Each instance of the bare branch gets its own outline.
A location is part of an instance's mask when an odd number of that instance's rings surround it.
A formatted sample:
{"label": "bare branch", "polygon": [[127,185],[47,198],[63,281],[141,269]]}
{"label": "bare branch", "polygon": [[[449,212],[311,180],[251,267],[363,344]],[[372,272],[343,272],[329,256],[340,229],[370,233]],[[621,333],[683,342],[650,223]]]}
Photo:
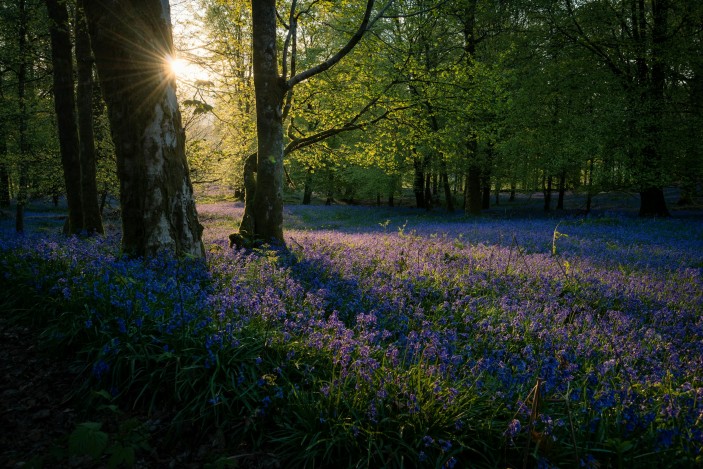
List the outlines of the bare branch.
{"label": "bare branch", "polygon": [[284,19],[276,9],[276,16],[278,20],[283,26],[285,29],[289,29],[289,25],[285,23]]}
{"label": "bare branch", "polygon": [[[297,0],[292,0],[290,9],[289,20],[289,25],[287,34],[284,43],[282,58],[282,77],[284,80],[287,79],[288,71],[288,52],[290,44],[291,39],[294,34],[294,30],[295,12],[297,4]],[[291,76],[293,73],[291,71]]]}
{"label": "bare branch", "polygon": [[356,46],[366,32],[374,23],[380,19],[385,11],[393,1],[391,0],[384,6],[376,17],[371,20],[371,14],[376,0],[367,0],[367,4],[363,19],[359,27],[354,35],[350,39],[345,46],[341,48],[338,52],[325,61],[290,78],[286,83],[286,88],[291,89],[297,84],[327,70],[336,64]]}

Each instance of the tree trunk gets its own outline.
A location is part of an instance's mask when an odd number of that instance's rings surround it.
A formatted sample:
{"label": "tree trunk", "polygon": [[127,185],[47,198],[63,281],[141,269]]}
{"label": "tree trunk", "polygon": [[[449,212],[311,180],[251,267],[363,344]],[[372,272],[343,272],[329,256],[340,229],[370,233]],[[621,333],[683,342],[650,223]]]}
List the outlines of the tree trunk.
{"label": "tree trunk", "polygon": [[486,149],[486,158],[482,170],[482,174],[481,178],[483,194],[482,195],[482,209],[489,209],[490,207],[491,177],[494,153],[493,144],[489,142]]}
{"label": "tree trunk", "polygon": [[59,144],[64,177],[68,208],[68,233],[72,234],[80,232],[83,228],[83,215],[81,199],[81,173],[78,134],[76,123],[71,37],[69,27],[69,20],[67,7],[65,2],[57,0],[45,0],[49,18],[49,27],[51,42],[51,52],[53,71],[53,86],[54,102],[58,128]]}
{"label": "tree trunk", "polygon": [[514,178],[511,180],[510,187],[510,191],[509,202],[514,202],[516,197],[516,182]]}
{"label": "tree trunk", "polygon": [[313,193],[312,186],[312,174],[309,169],[305,179],[303,199],[302,202],[303,205],[311,205],[312,191]]}
{"label": "tree trunk", "polygon": [[550,212],[551,210],[552,184],[552,175],[546,177],[546,186],[544,186],[544,212]]}
{"label": "tree trunk", "polygon": [[669,212],[667,208],[663,190],[661,188],[651,187],[644,190],[640,191],[640,207],[639,216],[644,217],[655,216],[666,217],[670,216]]}
{"label": "tree trunk", "polygon": [[413,188],[416,200],[416,208],[425,208],[424,187],[424,178],[423,162],[421,158],[416,154],[413,159],[414,169],[414,179]]}
{"label": "tree trunk", "polygon": [[590,213],[592,203],[593,191],[593,174],[594,160],[590,158],[589,165],[587,171],[587,183],[586,181],[587,189],[587,193],[586,206],[585,210],[586,214]]}
{"label": "tree trunk", "polygon": [[682,175],[681,194],[679,204],[684,205],[693,204],[698,185],[703,181],[703,149],[700,142],[703,141],[703,59],[699,57],[692,63],[692,76],[689,87],[690,93],[688,98],[689,106],[692,114],[687,123],[688,129],[688,138],[683,165],[684,171]]}
{"label": "tree trunk", "polygon": [[395,204],[394,197],[396,191],[397,181],[397,176],[392,176],[390,179],[390,185],[388,195],[388,203],[389,207],[394,207]]}
{"label": "tree trunk", "polygon": [[491,194],[490,179],[486,177],[482,177],[482,209],[490,209],[490,198]]}
{"label": "tree trunk", "polygon": [[28,168],[29,147],[27,137],[28,124],[26,100],[27,68],[28,70],[27,57],[27,41],[28,21],[25,0],[19,0],[18,10],[19,14],[18,41],[18,55],[19,59],[17,76],[18,80],[17,84],[18,114],[18,133],[20,160],[19,167],[19,182],[17,190],[17,199],[15,225],[15,229],[17,233],[24,233],[24,209],[27,200]]}
{"label": "tree trunk", "polygon": [[77,95],[78,127],[80,146],[81,199],[83,219],[83,229],[89,233],[104,233],[100,210],[98,203],[98,193],[96,177],[96,156],[93,123],[93,62],[88,32],[81,0],[76,10],[75,25],[75,50],[78,80],[76,93]]}
{"label": "tree trunk", "polygon": [[562,171],[559,176],[558,191],[558,200],[556,208],[558,210],[563,210],[564,208],[565,187],[566,177],[566,172]]}
{"label": "tree trunk", "polygon": [[185,139],[175,89],[175,77],[168,71],[166,61],[173,53],[169,6],[167,1],[155,0],[89,0],[84,6],[101,87],[107,104],[118,169],[123,237],[122,248],[127,254],[135,256],[152,255],[160,251],[171,251],[179,255],[205,256],[201,238],[202,228],[198,220],[185,153]]}
{"label": "tree trunk", "polygon": [[647,61],[646,55],[649,48],[645,34],[647,23],[644,1],[639,2],[638,14],[640,25],[639,37],[640,43],[639,56],[636,61],[638,65],[638,83],[640,87],[641,117],[645,119],[644,132],[639,136],[645,143],[641,151],[640,190],[640,208],[639,213],[640,217],[650,216],[669,217],[669,213],[663,193],[662,184],[665,174],[662,153],[663,112],[666,77],[666,65],[663,61],[667,38],[668,0],[661,0],[656,2],[651,2],[652,16],[651,59]]}
{"label": "tree trunk", "polygon": [[257,124],[257,181],[253,209],[255,234],[259,238],[268,242],[284,243],[283,236],[283,134],[282,107],[285,89],[283,80],[278,74],[276,31],[276,0],[252,0],[253,48],[253,63]]}
{"label": "tree trunk", "polygon": [[430,210],[433,208],[432,191],[431,184],[432,178],[431,174],[427,171],[425,179],[425,183],[424,200],[426,210]]}
{"label": "tree trunk", "polygon": [[477,156],[477,142],[472,136],[467,144],[467,158],[470,162],[466,179],[465,202],[465,210],[467,214],[476,215],[480,215],[482,207],[481,174],[481,168],[476,160]]}
{"label": "tree trunk", "polygon": [[328,173],[327,196],[325,203],[326,206],[331,206],[334,201],[334,187],[335,189],[334,182],[335,184],[334,177],[334,172],[330,170]]}
{"label": "tree trunk", "polygon": [[9,172],[5,160],[7,153],[7,144],[4,123],[0,121],[0,208],[10,208],[10,191]]}
{"label": "tree trunk", "polygon": [[448,176],[446,160],[444,155],[440,154],[439,158],[440,166],[440,177],[445,197],[446,210],[450,213],[454,211],[454,203],[453,196],[450,185]]}
{"label": "tree trunk", "polygon": [[256,189],[257,155],[256,153],[248,156],[244,162],[243,175],[245,191],[244,192],[245,207],[244,214],[240,223],[239,230],[239,234],[246,238],[253,239],[255,236],[254,200]]}

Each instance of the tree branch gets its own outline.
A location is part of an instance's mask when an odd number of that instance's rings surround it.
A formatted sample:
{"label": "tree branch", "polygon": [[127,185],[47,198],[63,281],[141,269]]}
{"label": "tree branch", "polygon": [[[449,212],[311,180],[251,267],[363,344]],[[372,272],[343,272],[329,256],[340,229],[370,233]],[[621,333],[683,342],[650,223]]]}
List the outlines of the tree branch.
{"label": "tree branch", "polygon": [[386,9],[390,6],[392,0],[387,3],[373,20],[371,20],[371,14],[376,0],[367,0],[367,4],[363,19],[359,27],[354,35],[350,39],[345,46],[341,48],[338,52],[325,61],[290,78],[286,83],[286,88],[289,90],[299,83],[327,70],[336,64],[356,46],[366,32],[377,20],[381,18]]}
{"label": "tree branch", "polygon": [[[292,0],[290,10],[288,31],[284,43],[283,51],[282,56],[282,76],[284,80],[287,79],[288,69],[288,52],[290,44],[291,39],[294,34],[294,30],[295,12],[297,4],[297,0]],[[295,38],[292,39],[295,45]],[[291,69],[291,76],[294,73]]]}
{"label": "tree branch", "polygon": [[379,99],[376,98],[366,106],[355,116],[349,121],[341,126],[327,129],[306,137],[294,140],[288,143],[284,149],[284,155],[287,155],[295,151],[317,143],[335,135],[345,132],[356,130],[361,130],[386,118],[394,112],[405,110],[414,106],[408,105],[386,110],[384,113],[368,121],[360,123],[356,123],[361,116]]}

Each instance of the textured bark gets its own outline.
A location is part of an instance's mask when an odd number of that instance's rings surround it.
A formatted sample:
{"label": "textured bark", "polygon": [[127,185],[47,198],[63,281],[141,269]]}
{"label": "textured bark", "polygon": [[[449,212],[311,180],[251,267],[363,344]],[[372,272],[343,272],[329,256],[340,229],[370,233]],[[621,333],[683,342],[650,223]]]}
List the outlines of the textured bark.
{"label": "textured bark", "polygon": [[449,180],[445,155],[440,153],[439,158],[440,172],[439,177],[445,197],[446,208],[448,212],[454,212],[454,203],[450,185]]}
{"label": "textured bark", "polygon": [[257,124],[257,182],[253,205],[254,209],[253,213],[256,236],[262,240],[283,243],[283,136],[282,107],[285,90],[285,84],[278,74],[275,0],[252,0],[253,39],[253,63]]}
{"label": "textured bark", "polygon": [[75,107],[71,36],[70,35],[68,10],[65,2],[58,0],[45,0],[49,18],[49,27],[51,42],[51,52],[53,71],[53,89],[55,110],[57,119],[60,150],[68,207],[68,233],[74,234],[80,232],[83,228],[83,215],[81,199],[81,172],[79,154],[79,146]]}
{"label": "textured bark", "polygon": [[558,191],[558,200],[556,208],[558,210],[564,210],[564,202],[566,183],[566,175],[565,171],[562,171],[559,176]]}
{"label": "textured bark", "polygon": [[[0,118],[0,208],[9,208],[11,199],[10,190],[10,185],[9,172],[6,158],[8,153],[7,142],[7,136],[8,130],[5,119]],[[5,100],[1,86],[0,89],[0,105],[5,105]]]}
{"label": "textured bark", "polygon": [[481,176],[481,168],[477,165],[473,164],[469,168],[467,175],[466,201],[465,208],[466,214],[477,215],[481,215],[482,205]]}
{"label": "textured bark", "polygon": [[[287,93],[291,93],[294,86],[332,67],[351,51],[361,39],[371,21],[370,17],[375,0],[368,0],[363,20],[355,33],[341,49],[322,63],[294,75],[295,71],[296,36],[294,31],[295,25],[292,21],[288,37],[284,42],[283,77],[278,72],[276,0],[251,0],[252,14],[253,63],[257,124],[257,179],[252,212],[254,223],[255,238],[262,241],[284,244],[283,233],[283,160],[284,154],[283,121],[290,104],[291,94],[284,109],[284,98]],[[288,57],[286,57],[289,45],[291,53],[290,62],[290,72],[292,76],[288,77]],[[295,18],[296,1],[291,6],[291,19]],[[322,140],[324,135],[310,137],[316,141]],[[332,130],[330,134],[338,133],[348,128]],[[307,138],[306,142],[290,142],[296,145],[310,142]],[[331,192],[326,203],[332,203]]]}
{"label": "textured bark", "polygon": [[550,212],[551,210],[552,188],[552,184],[553,178],[551,175],[547,177],[546,176],[543,187],[544,201],[544,212]]}
{"label": "textured bark", "polygon": [[482,190],[482,209],[489,209],[490,207],[490,203],[491,189],[490,185],[486,182],[486,178],[483,179]]}
{"label": "textured bark", "polygon": [[93,62],[87,27],[81,1],[79,1],[76,11],[75,24],[75,50],[78,80],[76,94],[78,122],[81,188],[81,197],[83,220],[83,229],[89,233],[100,233],[104,232],[98,200],[98,193],[96,177],[96,156],[93,125]]}
{"label": "textured bark", "polygon": [[9,208],[10,206],[9,179],[9,174],[6,166],[4,163],[0,163],[0,208]]}
{"label": "textured bark", "polygon": [[425,208],[424,187],[424,167],[422,159],[416,154],[413,159],[414,171],[414,175],[413,190],[415,195],[416,203],[417,208]]}
{"label": "textured bark", "polygon": [[201,239],[202,227],[198,221],[185,153],[185,140],[175,89],[175,77],[167,70],[166,61],[173,52],[169,5],[166,0],[92,0],[84,3],[85,12],[101,88],[107,104],[112,136],[115,147],[120,185],[120,198],[123,236],[122,247],[127,254],[135,256],[152,255],[160,251],[170,251],[180,255],[205,256]]}
{"label": "textured bark", "polygon": [[305,181],[304,188],[304,192],[302,202],[303,205],[310,205],[312,197],[313,190],[312,189],[312,173],[308,170]]}
{"label": "textured bark", "polygon": [[642,164],[640,171],[640,216],[656,216],[665,217],[669,215],[661,183],[664,178],[664,171],[661,151],[662,127],[665,83],[666,79],[666,66],[663,61],[663,52],[667,38],[668,0],[659,0],[652,3],[652,22],[651,55],[648,61],[646,55],[647,48],[645,10],[644,2],[640,1],[638,12],[640,23],[640,56],[637,60],[638,68],[638,83],[640,87],[641,110],[646,119],[642,138],[645,143],[641,153]]}
{"label": "textured bark", "polygon": [[241,223],[240,222],[239,232],[241,236],[252,238],[255,234],[255,229],[253,211],[254,211],[253,204],[256,186],[257,156],[255,152],[245,159],[243,174],[244,175],[245,199],[245,208]]}
{"label": "textured bark", "polygon": [[27,137],[28,123],[26,100],[27,71],[28,67],[27,61],[27,41],[28,21],[25,0],[19,0],[18,5],[19,18],[18,33],[18,55],[19,59],[17,76],[18,80],[17,84],[18,114],[18,134],[20,158],[19,171],[19,182],[17,190],[17,199],[15,223],[15,229],[17,233],[24,233],[24,209],[27,200],[28,170],[29,145]]}
{"label": "textured bark", "polygon": [[[433,207],[433,202],[432,195],[431,182],[432,178],[430,173],[428,172],[425,178],[425,189],[424,193],[425,203],[425,209],[430,211]],[[426,159],[426,165],[429,158],[428,156]]]}
{"label": "textured bark", "polygon": [[10,208],[10,195],[9,172],[5,160],[7,153],[7,144],[4,123],[0,121],[0,208]]}
{"label": "textured bark", "polygon": [[467,143],[467,153],[466,158],[469,162],[468,172],[466,177],[465,200],[465,214],[480,215],[482,208],[481,173],[481,168],[477,161],[477,152],[478,146],[475,137],[471,136]]}

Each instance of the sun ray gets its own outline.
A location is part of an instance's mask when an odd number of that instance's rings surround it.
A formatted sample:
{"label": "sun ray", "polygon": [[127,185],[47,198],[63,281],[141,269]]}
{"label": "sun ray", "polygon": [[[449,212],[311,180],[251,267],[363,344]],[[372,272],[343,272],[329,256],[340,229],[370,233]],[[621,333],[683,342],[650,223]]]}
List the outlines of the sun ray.
{"label": "sun ray", "polygon": [[189,75],[190,64],[184,59],[176,57],[167,57],[167,64],[171,73],[178,79],[181,79]]}

